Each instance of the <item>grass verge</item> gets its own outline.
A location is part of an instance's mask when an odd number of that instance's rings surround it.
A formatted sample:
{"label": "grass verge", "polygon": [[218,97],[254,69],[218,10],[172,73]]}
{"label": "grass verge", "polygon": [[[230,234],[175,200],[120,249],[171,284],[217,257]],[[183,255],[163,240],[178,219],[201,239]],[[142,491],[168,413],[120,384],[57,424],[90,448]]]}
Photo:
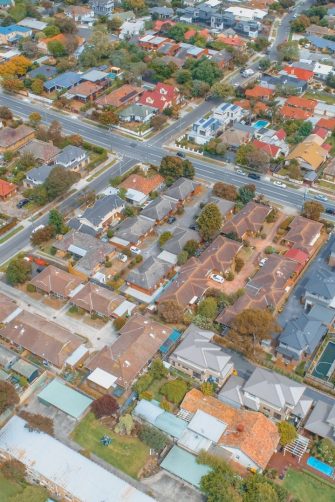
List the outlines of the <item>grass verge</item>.
{"label": "grass verge", "polygon": [[2,244],[19,232],[24,228],[22,225],[18,227],[16,227],[5,235],[4,237],[0,238],[0,244]]}

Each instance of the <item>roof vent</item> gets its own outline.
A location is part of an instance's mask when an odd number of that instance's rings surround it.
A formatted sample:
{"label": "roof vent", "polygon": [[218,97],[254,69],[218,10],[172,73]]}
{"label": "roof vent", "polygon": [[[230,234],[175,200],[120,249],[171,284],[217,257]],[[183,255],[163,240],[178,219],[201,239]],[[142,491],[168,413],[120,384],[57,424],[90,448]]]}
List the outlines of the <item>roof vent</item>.
{"label": "roof vent", "polygon": [[238,424],[236,428],[237,431],[241,433],[244,432],[244,425],[242,424]]}

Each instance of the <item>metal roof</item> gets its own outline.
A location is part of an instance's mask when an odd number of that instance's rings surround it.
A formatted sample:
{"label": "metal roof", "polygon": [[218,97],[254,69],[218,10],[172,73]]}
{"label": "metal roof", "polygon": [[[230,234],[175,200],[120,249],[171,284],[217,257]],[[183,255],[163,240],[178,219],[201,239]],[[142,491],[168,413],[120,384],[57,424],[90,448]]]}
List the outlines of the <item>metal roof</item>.
{"label": "metal roof", "polygon": [[67,386],[62,382],[58,380],[54,380],[38,394],[38,398],[43,401],[54,406],[69,415],[76,419],[80,418],[92,402],[92,399],[85,395]]}

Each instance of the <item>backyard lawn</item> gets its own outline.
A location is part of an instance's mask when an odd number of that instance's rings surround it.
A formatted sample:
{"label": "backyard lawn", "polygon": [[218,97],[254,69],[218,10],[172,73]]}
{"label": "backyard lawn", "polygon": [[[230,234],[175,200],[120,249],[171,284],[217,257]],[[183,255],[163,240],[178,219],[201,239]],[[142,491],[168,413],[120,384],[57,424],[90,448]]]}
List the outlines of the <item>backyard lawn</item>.
{"label": "backyard lawn", "polygon": [[[93,414],[89,413],[79,424],[73,431],[72,438],[86,450],[93,453],[120,470],[135,478],[137,478],[140,471],[146,463],[149,453],[149,447],[142,443],[138,438],[129,436],[121,436],[115,433],[108,428],[101,425],[99,421],[95,419]],[[112,437],[112,443],[108,446],[104,446],[100,443],[100,439],[105,435]]]}
{"label": "backyard lawn", "polygon": [[14,480],[6,479],[0,472],[0,502],[10,502],[14,496],[16,501],[16,497],[20,497],[20,500],[23,502],[27,499],[24,494],[26,489],[31,490],[29,500],[33,500],[39,502],[44,500],[46,502],[48,498],[48,494],[46,490],[40,486],[31,486],[26,483],[20,484]]}
{"label": "backyard lawn", "polygon": [[289,469],[285,478],[283,485],[290,493],[293,496],[304,502],[315,502],[316,500],[319,502],[331,502],[335,500],[335,487],[333,488],[328,484],[322,482],[305,472]]}

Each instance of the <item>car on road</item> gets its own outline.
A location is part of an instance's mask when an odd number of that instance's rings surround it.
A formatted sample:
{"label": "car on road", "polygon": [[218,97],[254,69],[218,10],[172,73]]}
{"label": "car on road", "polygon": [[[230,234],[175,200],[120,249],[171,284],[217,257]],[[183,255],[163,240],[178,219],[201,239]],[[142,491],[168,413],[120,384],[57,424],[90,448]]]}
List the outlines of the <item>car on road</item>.
{"label": "car on road", "polygon": [[335,209],[331,208],[326,208],[325,211],[325,213],[332,215],[335,215]]}
{"label": "car on road", "polygon": [[272,183],[276,186],[283,188],[287,188],[287,185],[284,183],[280,181],[275,181]]}
{"label": "car on road", "polygon": [[260,180],[261,178],[261,176],[259,174],[255,173],[248,173],[248,177],[255,180]]}
{"label": "car on road", "polygon": [[29,199],[25,198],[26,199],[21,199],[17,204],[17,208],[21,209],[22,208],[27,204],[29,203]]}
{"label": "car on road", "polygon": [[225,283],[224,282],[224,278],[221,275],[215,274],[211,274],[210,277],[212,280],[221,284]]}
{"label": "car on road", "polygon": [[259,262],[259,267],[263,267],[267,261],[269,259],[267,258],[262,258]]}
{"label": "car on road", "polygon": [[321,194],[316,194],[314,198],[317,200],[324,201],[322,202],[327,202],[328,200],[328,199],[325,195]]}
{"label": "car on road", "polygon": [[176,221],[176,217],[172,216],[168,218],[167,222],[168,224],[172,224]]}
{"label": "car on road", "polygon": [[132,246],[131,245],[130,250],[133,254],[139,255],[141,254],[141,250],[138,248],[134,246]]}
{"label": "car on road", "polygon": [[33,229],[31,233],[33,234],[38,231],[43,229],[44,227],[45,229],[45,225],[44,224],[40,224],[42,225],[39,225],[35,228]]}
{"label": "car on road", "polygon": [[177,156],[183,158],[185,158],[185,153],[181,152],[177,152]]}
{"label": "car on road", "polygon": [[236,173],[241,175],[243,176],[246,176],[247,174],[247,173],[240,169],[238,169],[237,168]]}
{"label": "car on road", "polygon": [[242,72],[242,76],[245,78],[252,76],[255,73],[253,69],[249,68],[247,69]]}

